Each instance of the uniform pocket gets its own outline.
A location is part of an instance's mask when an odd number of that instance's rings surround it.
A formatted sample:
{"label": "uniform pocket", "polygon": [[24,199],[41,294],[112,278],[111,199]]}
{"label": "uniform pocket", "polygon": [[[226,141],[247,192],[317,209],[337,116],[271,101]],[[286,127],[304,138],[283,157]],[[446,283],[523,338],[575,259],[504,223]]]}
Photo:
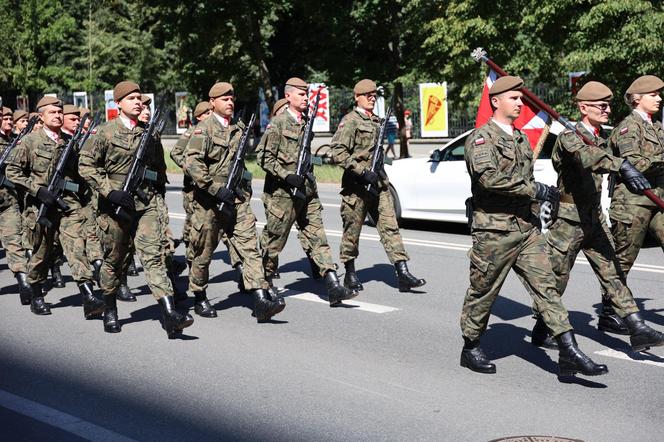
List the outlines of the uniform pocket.
{"label": "uniform pocket", "polygon": [[[565,253],[569,250],[574,238],[573,232],[569,232],[562,229],[556,229],[555,223],[551,226],[551,230],[546,235],[546,239],[549,245],[554,248],[561,252]],[[560,219],[556,222],[562,222]]]}
{"label": "uniform pocket", "polygon": [[53,154],[51,151],[40,149],[35,149],[35,155],[34,160],[32,166],[32,170],[35,172],[46,172],[50,165],[53,158]]}

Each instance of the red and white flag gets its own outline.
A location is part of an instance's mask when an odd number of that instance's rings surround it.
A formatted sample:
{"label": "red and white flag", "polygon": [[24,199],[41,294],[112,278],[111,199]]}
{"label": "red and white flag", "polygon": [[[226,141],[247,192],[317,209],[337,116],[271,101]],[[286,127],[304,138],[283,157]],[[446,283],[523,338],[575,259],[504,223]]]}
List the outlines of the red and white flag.
{"label": "red and white flag", "polygon": [[[524,132],[528,138],[532,149],[536,149],[535,148],[547,122],[549,117],[544,111],[539,111],[533,107],[524,99],[524,104],[521,110],[521,114],[514,122],[514,127]],[[497,73],[491,70],[484,84],[482,96],[478,110],[475,126],[477,128],[488,122],[493,113],[490,103],[488,91],[498,77]]]}

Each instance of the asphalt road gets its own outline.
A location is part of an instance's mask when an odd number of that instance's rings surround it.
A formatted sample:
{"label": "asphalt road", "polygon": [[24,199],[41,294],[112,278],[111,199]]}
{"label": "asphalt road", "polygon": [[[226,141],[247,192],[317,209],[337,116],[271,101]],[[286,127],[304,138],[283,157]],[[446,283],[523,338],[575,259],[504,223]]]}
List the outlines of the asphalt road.
{"label": "asphalt road", "polygon": [[[39,318],[19,303],[16,286],[2,258],[0,262],[0,434],[4,440],[421,440],[485,441],[515,435],[555,435],[591,441],[659,441],[664,402],[664,348],[641,354],[631,354],[626,337],[600,334],[595,328],[600,289],[588,265],[578,261],[564,299],[582,349],[611,370],[605,377],[558,379],[556,352],[534,348],[530,343],[530,298],[512,273],[504,286],[482,343],[499,368],[496,375],[480,375],[459,367],[460,346],[459,314],[468,279],[469,236],[462,226],[426,223],[408,223],[402,231],[411,258],[410,269],[428,282],[421,293],[398,293],[393,272],[373,228],[364,226],[357,268],[366,288],[350,307],[331,309],[320,297],[324,285],[309,278],[308,264],[293,233],[282,256],[280,285],[287,290],[287,309],[271,323],[259,324],[251,316],[251,298],[238,292],[223,244],[216,253],[209,296],[220,314],[216,319],[197,318],[183,339],[169,341],[159,325],[159,308],[148,293],[143,274],[128,280],[139,302],[119,304],[122,334],[104,334],[100,320],[84,321],[75,285],[69,277],[66,288],[52,290],[48,296],[54,314]],[[643,249],[629,281],[648,322],[664,330],[662,250]],[[338,190],[333,184],[319,186],[328,237],[337,260],[341,230]],[[172,228],[178,236],[184,221],[177,177],[168,192]],[[262,183],[256,180],[253,206],[261,227],[265,218],[259,198]]]}

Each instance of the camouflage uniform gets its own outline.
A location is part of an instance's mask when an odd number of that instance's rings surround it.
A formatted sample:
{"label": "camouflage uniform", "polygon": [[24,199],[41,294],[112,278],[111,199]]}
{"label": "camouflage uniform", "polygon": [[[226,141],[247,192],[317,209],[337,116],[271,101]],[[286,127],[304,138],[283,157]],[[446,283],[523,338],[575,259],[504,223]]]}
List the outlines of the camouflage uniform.
{"label": "camouflage uniform", "polygon": [[[302,247],[316,264],[322,278],[329,271],[335,268],[322,220],[322,205],[319,199],[315,180],[305,179],[304,200],[291,195],[291,187],[285,180],[287,176],[296,172],[300,144],[305,126],[286,111],[272,119],[256,151],[259,164],[267,173],[265,180],[263,198],[266,215],[266,225],[261,234],[260,241],[263,257],[263,265],[268,276],[278,271],[278,256],[285,246],[293,223],[297,222],[297,228],[306,241]],[[310,244],[310,250],[304,247]]]}
{"label": "camouflage uniform", "polygon": [[342,190],[341,215],[343,223],[343,233],[340,249],[340,259],[343,263],[353,260],[357,257],[361,230],[368,211],[376,222],[380,240],[392,264],[409,259],[404,247],[396,218],[393,201],[389,189],[389,183],[386,176],[380,177],[378,183],[379,196],[377,198],[367,192],[365,183],[359,181],[357,177],[365,170],[370,169],[375,140],[378,134],[380,119],[374,115],[368,116],[355,109],[343,118],[331,142],[331,151],[335,162],[345,169],[342,179]]}
{"label": "camouflage uniform", "polygon": [[471,178],[474,207],[471,232],[473,245],[469,252],[470,264],[470,284],[465,297],[460,321],[463,336],[472,341],[478,341],[488,324],[491,308],[510,269],[514,269],[532,294],[537,309],[554,336],[572,330],[568,317],[557,290],[549,256],[550,250],[538,227],[538,221],[534,213],[536,189],[533,173],[533,156],[528,140],[521,132],[515,129],[513,136],[508,135],[492,120],[469,135],[465,145],[465,157],[468,171]]}
{"label": "camouflage uniform", "polygon": [[[244,265],[243,280],[246,290],[268,289],[268,285],[264,277],[264,273],[259,252],[255,223],[256,219],[250,207],[250,196],[242,200],[236,199],[236,215],[234,220],[225,219],[218,210],[218,204],[215,195],[225,184],[234,155],[238,147],[240,137],[245,126],[242,122],[224,128],[215,115],[198,124],[186,147],[184,165],[185,172],[193,181],[195,185],[190,237],[192,260],[189,276],[189,287],[192,292],[204,292],[207,288],[209,277],[209,267],[214,252],[219,242],[223,228],[226,227],[230,243],[237,251]],[[243,189],[248,196],[251,188],[250,182],[242,180]]]}
{"label": "camouflage uniform", "polygon": [[[22,240],[23,228],[21,214],[19,206],[19,195],[15,189],[8,189],[4,187],[0,189],[0,239],[4,248],[9,269],[14,273],[27,273],[27,260],[25,251]],[[10,138],[0,132],[0,155],[2,155],[7,147],[10,143]]]}
{"label": "camouflage uniform", "polygon": [[601,206],[601,197],[602,173],[618,172],[623,160],[612,156],[608,151],[606,140],[599,135],[596,137],[580,122],[580,132],[590,139],[594,139],[598,147],[588,146],[572,131],[566,131],[559,136],[553,150],[552,159],[553,166],[558,173],[558,187],[562,193],[557,218],[545,236],[551,248],[551,263],[557,279],[558,293],[563,294],[566,288],[572,267],[580,250],[584,252],[606,296],[610,299],[615,310],[620,317],[639,311],[630,290],[623,282],[616,267],[616,258],[612,240]]}
{"label": "camouflage uniform", "polygon": [[[614,191],[609,212],[616,252],[624,279],[635,261],[647,232],[650,231],[664,249],[664,215],[648,197],[630,192],[624,183],[618,181]],[[664,131],[660,122],[647,123],[637,112],[633,112],[620,123],[612,131],[609,141],[613,154],[626,159],[650,181],[653,193],[660,198],[664,198]]]}
{"label": "camouflage uniform", "polygon": [[106,296],[114,296],[120,286],[123,269],[132,239],[135,245],[144,268],[149,288],[156,299],[173,295],[173,289],[163,261],[164,251],[163,236],[159,227],[161,214],[155,197],[163,188],[165,180],[165,165],[162,146],[158,141],[152,140],[147,150],[147,167],[157,172],[159,177],[156,183],[144,181],[142,188],[148,198],[147,204],[134,197],[136,212],[132,222],[128,223],[114,216],[114,208],[107,198],[111,191],[121,189],[130,167],[144,131],[142,126],[138,125],[132,129],[126,128],[119,117],[95,128],[81,150],[79,161],[79,173],[99,196],[97,219],[104,256],[104,261],[100,272],[102,293]]}

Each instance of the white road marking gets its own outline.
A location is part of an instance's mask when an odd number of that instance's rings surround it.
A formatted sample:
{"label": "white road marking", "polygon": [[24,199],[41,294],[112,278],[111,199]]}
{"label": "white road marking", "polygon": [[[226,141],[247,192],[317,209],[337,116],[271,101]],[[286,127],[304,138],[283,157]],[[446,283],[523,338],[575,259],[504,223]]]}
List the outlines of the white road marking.
{"label": "white road marking", "polygon": [[[664,367],[664,362],[655,361],[646,359],[636,359],[632,358],[629,354],[611,349],[607,349],[595,352],[595,354],[634,362],[639,363],[661,367]],[[631,353],[636,356],[640,353]],[[659,358],[664,361],[664,356]],[[637,357],[644,357],[643,355]]]}
{"label": "white road marking", "polygon": [[[370,303],[358,301],[352,299],[343,301],[343,305],[353,306],[352,310],[360,310],[379,314],[392,312],[400,310],[400,309],[393,307]],[[296,299],[320,303],[329,304],[327,300],[322,299],[316,294],[308,292],[300,292],[295,295],[286,295],[288,299]]]}
{"label": "white road marking", "polygon": [[18,413],[83,438],[96,441],[116,441],[131,442],[135,440],[122,435],[89,422],[77,417],[13,394],[0,389],[0,406],[4,407]]}

